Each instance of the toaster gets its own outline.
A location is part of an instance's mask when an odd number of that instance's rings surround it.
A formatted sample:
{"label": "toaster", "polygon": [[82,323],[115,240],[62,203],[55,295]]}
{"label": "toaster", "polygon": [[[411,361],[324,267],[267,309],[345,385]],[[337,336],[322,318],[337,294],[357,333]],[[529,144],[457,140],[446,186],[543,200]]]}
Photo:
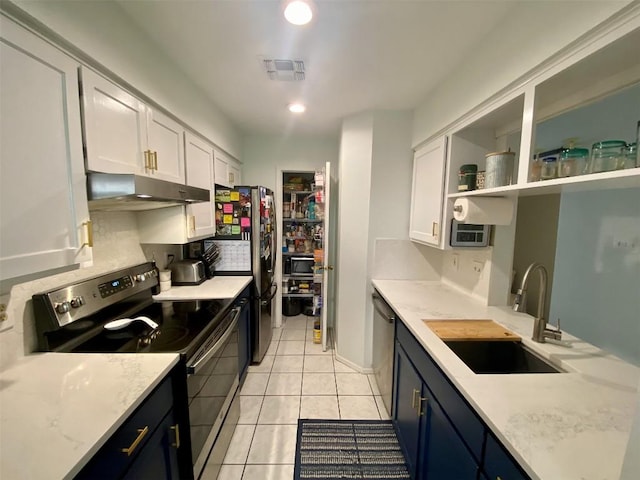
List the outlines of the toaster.
{"label": "toaster", "polygon": [[193,259],[182,260],[171,263],[169,267],[172,273],[171,281],[172,285],[180,286],[183,285],[198,285],[204,282],[206,279],[205,267],[202,261]]}

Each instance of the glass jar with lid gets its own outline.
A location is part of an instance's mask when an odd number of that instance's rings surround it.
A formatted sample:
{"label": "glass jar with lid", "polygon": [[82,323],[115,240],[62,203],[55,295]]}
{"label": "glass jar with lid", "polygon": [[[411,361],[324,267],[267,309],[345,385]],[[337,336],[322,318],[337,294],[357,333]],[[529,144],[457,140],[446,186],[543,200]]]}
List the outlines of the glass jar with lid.
{"label": "glass jar with lid", "polygon": [[540,175],[540,180],[545,180],[552,179],[557,177],[557,157],[553,156],[549,156],[542,159],[542,165]]}
{"label": "glass jar with lid", "polygon": [[624,157],[624,167],[625,169],[638,167],[640,164],[638,164],[638,158],[637,143],[633,143],[629,144],[625,147],[623,151]]}
{"label": "glass jar with lid", "polygon": [[584,174],[588,163],[589,155],[589,150],[585,148],[569,148],[562,151],[560,158],[558,170],[558,177],[567,177],[580,175]]}
{"label": "glass jar with lid", "polygon": [[593,173],[604,172],[624,168],[624,161],[623,150],[626,146],[626,142],[619,140],[609,140],[598,142],[593,144],[589,169],[589,173]]}

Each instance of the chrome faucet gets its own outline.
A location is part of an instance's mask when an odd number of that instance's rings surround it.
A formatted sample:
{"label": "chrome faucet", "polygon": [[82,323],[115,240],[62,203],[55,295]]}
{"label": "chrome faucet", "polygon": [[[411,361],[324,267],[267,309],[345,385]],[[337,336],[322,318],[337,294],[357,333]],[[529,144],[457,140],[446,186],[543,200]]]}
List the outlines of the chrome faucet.
{"label": "chrome faucet", "polygon": [[548,276],[546,268],[541,263],[532,263],[527,269],[523,277],[521,285],[517,292],[513,308],[515,311],[524,312],[526,304],[526,291],[530,274],[536,270],[540,272],[540,284],[538,300],[537,315],[534,322],[532,340],[536,342],[543,343],[549,338],[560,341],[562,333],[560,330],[560,323],[559,319],[557,329],[553,329],[547,328],[547,321],[544,317],[544,310],[546,299],[546,295]]}

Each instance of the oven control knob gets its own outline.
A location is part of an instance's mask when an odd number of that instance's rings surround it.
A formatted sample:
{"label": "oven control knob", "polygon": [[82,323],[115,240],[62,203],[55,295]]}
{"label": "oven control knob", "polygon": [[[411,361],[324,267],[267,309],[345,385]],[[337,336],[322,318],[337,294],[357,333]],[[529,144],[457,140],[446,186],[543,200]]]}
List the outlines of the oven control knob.
{"label": "oven control knob", "polygon": [[134,276],[134,280],[137,282],[144,282],[146,279],[146,274],[142,273],[144,274],[138,274]]}
{"label": "oven control knob", "polygon": [[69,312],[70,307],[70,303],[66,301],[56,304],[55,309],[57,313],[62,314]]}
{"label": "oven control knob", "polygon": [[79,296],[74,298],[70,301],[71,308],[77,308],[83,305],[84,305],[84,300],[82,296]]}

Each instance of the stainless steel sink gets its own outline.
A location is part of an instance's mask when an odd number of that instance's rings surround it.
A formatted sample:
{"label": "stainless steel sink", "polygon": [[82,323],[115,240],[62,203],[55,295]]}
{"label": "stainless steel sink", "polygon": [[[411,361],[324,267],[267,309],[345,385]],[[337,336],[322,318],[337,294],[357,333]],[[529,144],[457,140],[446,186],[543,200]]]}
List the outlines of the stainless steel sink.
{"label": "stainless steel sink", "polygon": [[473,371],[478,374],[501,374],[524,373],[563,373],[563,371],[549,363],[527,348],[521,342],[505,341],[445,341],[446,345]]}

